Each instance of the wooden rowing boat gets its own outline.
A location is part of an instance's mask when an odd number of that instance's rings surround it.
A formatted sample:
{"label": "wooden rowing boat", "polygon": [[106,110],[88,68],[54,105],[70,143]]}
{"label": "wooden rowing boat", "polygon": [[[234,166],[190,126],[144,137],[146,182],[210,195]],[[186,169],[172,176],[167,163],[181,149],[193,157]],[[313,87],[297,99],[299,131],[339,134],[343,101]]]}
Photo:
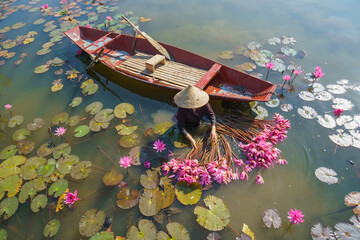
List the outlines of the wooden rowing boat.
{"label": "wooden rowing boat", "polygon": [[211,97],[209,98],[232,101],[268,101],[276,88],[276,85],[239,71],[217,62],[182,49],[163,43],[158,43],[171,55],[171,60],[167,59],[148,41],[142,38],[136,38],[132,36],[90,28],[77,26],[64,33],[70,39],[93,58],[110,68],[122,74],[140,81],[153,85],[178,91],[189,85],[194,85],[206,91]]}

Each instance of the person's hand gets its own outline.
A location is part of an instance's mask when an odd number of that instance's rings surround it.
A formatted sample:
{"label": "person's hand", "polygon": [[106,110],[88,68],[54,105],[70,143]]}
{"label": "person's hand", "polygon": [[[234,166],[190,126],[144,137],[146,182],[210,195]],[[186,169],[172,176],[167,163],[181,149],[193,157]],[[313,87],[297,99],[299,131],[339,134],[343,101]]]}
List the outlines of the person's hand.
{"label": "person's hand", "polygon": [[211,140],[215,142],[217,141],[217,139],[216,128],[214,127],[212,127],[210,135]]}
{"label": "person's hand", "polygon": [[187,134],[185,137],[190,141],[192,148],[197,149],[196,142],[195,141],[190,134]]}

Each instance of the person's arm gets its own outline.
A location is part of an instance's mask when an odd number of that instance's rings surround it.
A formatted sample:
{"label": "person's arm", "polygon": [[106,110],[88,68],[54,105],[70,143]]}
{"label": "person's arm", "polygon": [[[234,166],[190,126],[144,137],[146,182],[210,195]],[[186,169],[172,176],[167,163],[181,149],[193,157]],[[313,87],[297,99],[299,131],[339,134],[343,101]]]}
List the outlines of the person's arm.
{"label": "person's arm", "polygon": [[185,126],[185,122],[186,122],[185,118],[185,114],[186,114],[184,110],[180,108],[179,107],[177,114],[176,119],[177,117],[178,122],[178,126],[179,132],[187,138],[190,142],[193,148],[196,148],[196,143],[195,141],[190,134],[186,131]]}
{"label": "person's arm", "polygon": [[217,140],[216,127],[216,117],[214,112],[211,107],[209,103],[208,102],[205,106],[206,114],[207,118],[210,120],[211,124],[211,130],[210,135],[212,139]]}

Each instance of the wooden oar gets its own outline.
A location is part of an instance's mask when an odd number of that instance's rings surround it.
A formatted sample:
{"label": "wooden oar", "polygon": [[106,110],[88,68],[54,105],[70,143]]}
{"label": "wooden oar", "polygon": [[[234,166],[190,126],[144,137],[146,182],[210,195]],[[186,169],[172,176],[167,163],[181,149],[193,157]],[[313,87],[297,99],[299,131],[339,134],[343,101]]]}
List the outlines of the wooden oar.
{"label": "wooden oar", "polygon": [[136,26],[132,23],[124,16],[121,17],[132,26],[135,30],[136,31],[140,33],[144,38],[162,54],[169,60],[175,61],[174,60],[174,58],[169,54],[167,50],[163,47],[156,41],[147,34],[144,32],[143,32]]}

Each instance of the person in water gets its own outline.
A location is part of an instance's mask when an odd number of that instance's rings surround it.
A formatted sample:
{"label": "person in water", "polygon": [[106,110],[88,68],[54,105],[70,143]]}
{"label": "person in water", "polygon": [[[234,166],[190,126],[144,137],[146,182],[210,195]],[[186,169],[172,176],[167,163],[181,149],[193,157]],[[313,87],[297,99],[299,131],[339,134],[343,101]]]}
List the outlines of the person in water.
{"label": "person in water", "polygon": [[199,126],[204,115],[210,120],[211,124],[211,131],[210,136],[212,140],[217,140],[216,127],[216,119],[215,114],[208,102],[209,100],[209,95],[204,91],[194,86],[189,86],[177,93],[174,97],[174,102],[179,108],[176,115],[176,118],[178,122],[178,126],[180,133],[184,135],[190,142],[193,148],[196,148],[196,143],[195,141],[189,132],[187,132],[186,128],[195,128]]}

